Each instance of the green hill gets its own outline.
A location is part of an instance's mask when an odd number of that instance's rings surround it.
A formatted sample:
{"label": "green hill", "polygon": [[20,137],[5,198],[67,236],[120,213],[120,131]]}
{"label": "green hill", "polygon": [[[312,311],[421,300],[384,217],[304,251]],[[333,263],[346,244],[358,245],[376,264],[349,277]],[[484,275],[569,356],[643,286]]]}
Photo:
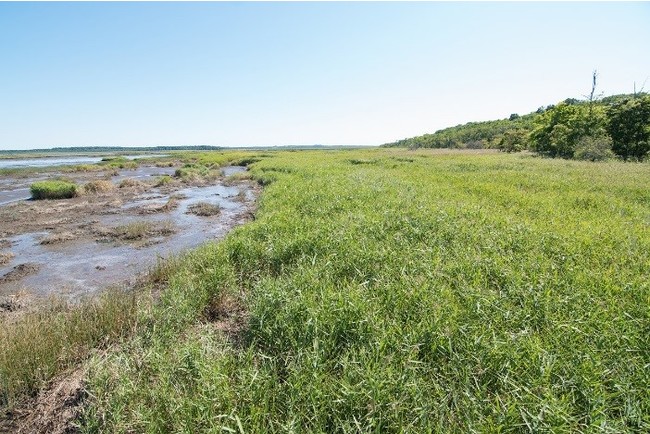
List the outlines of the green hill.
{"label": "green hill", "polygon": [[[447,148],[474,149],[493,148],[507,150],[518,150],[526,147],[524,142],[528,134],[534,129],[536,120],[547,110],[551,109],[555,105],[550,105],[546,107],[540,107],[537,111],[521,116],[513,113],[510,118],[479,122],[471,122],[439,130],[435,132],[384,144],[382,147],[433,148]],[[600,106],[608,106],[635,97],[631,94],[622,94],[605,97],[594,103]],[[561,102],[570,105],[581,105],[588,104],[588,102],[569,98]]]}

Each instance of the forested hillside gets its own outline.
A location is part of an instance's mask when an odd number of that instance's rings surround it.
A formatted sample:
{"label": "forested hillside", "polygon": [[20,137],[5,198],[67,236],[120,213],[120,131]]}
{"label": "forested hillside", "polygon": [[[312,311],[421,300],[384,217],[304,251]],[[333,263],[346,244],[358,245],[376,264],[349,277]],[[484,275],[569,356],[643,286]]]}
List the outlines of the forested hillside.
{"label": "forested hillside", "polygon": [[432,134],[426,134],[385,144],[384,147],[480,149],[484,148],[499,149],[508,152],[530,150],[547,156],[588,160],[599,160],[616,157],[626,160],[641,160],[647,158],[650,148],[650,96],[646,93],[614,95],[599,99],[591,95],[586,101],[569,98],[555,105],[540,107],[537,111],[521,116],[513,114],[507,119],[469,123],[439,130]]}

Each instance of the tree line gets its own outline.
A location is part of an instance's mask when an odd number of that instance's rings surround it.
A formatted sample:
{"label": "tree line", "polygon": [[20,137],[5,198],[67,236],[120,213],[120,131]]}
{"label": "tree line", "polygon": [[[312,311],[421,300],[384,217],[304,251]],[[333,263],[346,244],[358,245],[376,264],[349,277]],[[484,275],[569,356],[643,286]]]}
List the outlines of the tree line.
{"label": "tree line", "polygon": [[382,145],[388,147],[433,148],[491,148],[509,152],[529,150],[545,156],[596,161],[611,158],[640,161],[648,158],[650,153],[650,95],[643,93],[616,95],[598,99],[595,94],[595,75],[591,93],[586,100],[567,99],[555,105],[551,105],[524,116],[513,114],[507,119],[483,122],[474,122],[440,130],[434,133]]}

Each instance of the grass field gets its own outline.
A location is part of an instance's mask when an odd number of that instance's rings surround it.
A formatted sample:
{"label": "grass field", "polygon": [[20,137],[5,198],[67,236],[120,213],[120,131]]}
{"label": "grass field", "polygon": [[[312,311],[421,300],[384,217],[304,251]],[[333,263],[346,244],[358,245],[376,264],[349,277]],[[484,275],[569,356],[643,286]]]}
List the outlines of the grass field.
{"label": "grass field", "polygon": [[[585,163],[517,155],[370,150],[362,151],[266,153],[252,164],[252,175],[266,186],[255,221],[235,230],[224,242],[199,249],[176,265],[155,309],[144,310],[133,338],[107,356],[91,360],[88,386],[91,398],[81,421],[86,432],[506,432],[647,432],[650,428],[650,168],[647,164]],[[210,164],[211,154],[202,154],[200,162]]]}
{"label": "grass field", "polygon": [[183,160],[212,168],[237,160],[250,165],[252,177],[265,186],[255,220],[233,231],[222,243],[207,245],[155,270],[150,281],[165,286],[155,304],[146,290],[138,297],[114,293],[86,307],[59,308],[4,325],[0,333],[0,396],[4,405],[15,403],[67,368],[83,362],[88,368],[86,407],[79,423],[84,432],[644,432],[650,431],[650,168],[649,164],[590,163],[480,152],[377,150],[185,154]]}

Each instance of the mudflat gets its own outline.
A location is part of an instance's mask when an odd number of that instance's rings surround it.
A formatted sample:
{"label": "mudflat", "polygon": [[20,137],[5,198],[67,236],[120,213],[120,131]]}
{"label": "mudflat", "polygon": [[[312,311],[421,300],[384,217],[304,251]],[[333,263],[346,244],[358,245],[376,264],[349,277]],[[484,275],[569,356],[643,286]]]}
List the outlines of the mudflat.
{"label": "mudflat", "polygon": [[[6,175],[0,177],[0,301],[8,307],[4,312],[19,310],[45,297],[52,296],[74,299],[94,294],[110,286],[130,286],[161,259],[223,236],[234,226],[246,221],[250,217],[258,192],[258,186],[243,177],[231,176],[247,169],[235,166],[223,168],[220,175],[206,179],[195,178],[185,179],[174,176],[176,167],[141,166],[132,170],[113,170],[72,173],[32,173],[26,177]],[[79,186],[79,194],[74,198],[53,200],[29,200],[29,185],[33,182],[61,177]]]}

